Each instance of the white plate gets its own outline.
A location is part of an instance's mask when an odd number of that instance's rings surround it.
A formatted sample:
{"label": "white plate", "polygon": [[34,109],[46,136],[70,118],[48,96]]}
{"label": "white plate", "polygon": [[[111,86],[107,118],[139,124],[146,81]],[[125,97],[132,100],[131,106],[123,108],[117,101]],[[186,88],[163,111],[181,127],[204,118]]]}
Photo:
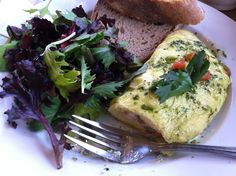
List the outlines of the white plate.
{"label": "white plate", "polygon": [[[1,174],[10,175],[39,176],[53,176],[96,175],[123,176],[127,175],[134,176],[153,175],[194,176],[204,175],[225,176],[234,176],[236,172],[236,160],[221,158],[205,155],[179,154],[171,158],[162,160],[154,156],[145,159],[138,163],[130,165],[120,165],[104,161],[98,158],[92,158],[81,156],[75,153],[69,152],[65,152],[64,157],[64,167],[60,170],[55,169],[53,154],[48,137],[45,132],[36,134],[28,131],[22,127],[15,129],[10,128],[6,123],[6,116],[2,114],[6,109],[10,107],[10,99],[6,100],[0,100],[0,170]],[[206,5],[202,4],[206,14],[205,20],[198,25],[188,27],[191,31],[196,31],[200,34],[207,37],[211,41],[215,43],[216,47],[224,50],[228,57],[223,60],[229,67],[232,72],[232,90],[226,104],[221,112],[217,116],[210,128],[206,130],[206,137],[203,143],[214,145],[236,146],[235,133],[236,135],[236,120],[235,116],[236,112],[236,89],[235,85],[236,81],[236,23],[218,11]],[[16,1],[12,0],[3,0],[0,3],[0,32],[3,33],[7,24],[16,25],[22,23],[28,17],[21,9],[27,9],[30,5],[29,1],[25,0],[17,1],[17,5],[15,6]],[[53,0],[54,5],[52,5],[53,9],[70,9],[81,1],[87,10],[91,10],[96,2],[95,0],[76,1],[72,0],[68,1],[62,0],[59,2]],[[77,157],[77,161],[73,161],[73,157]],[[104,169],[109,167],[109,172]]]}

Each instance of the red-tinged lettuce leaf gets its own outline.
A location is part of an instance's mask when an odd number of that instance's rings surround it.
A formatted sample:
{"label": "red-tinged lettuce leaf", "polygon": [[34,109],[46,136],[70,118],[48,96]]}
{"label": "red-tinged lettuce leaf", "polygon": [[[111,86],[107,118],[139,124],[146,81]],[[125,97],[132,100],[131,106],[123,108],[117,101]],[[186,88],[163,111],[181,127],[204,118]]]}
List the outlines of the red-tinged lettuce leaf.
{"label": "red-tinged lettuce leaf", "polygon": [[42,95],[46,93],[49,95],[54,93],[55,95],[54,87],[51,81],[48,77],[47,72],[47,68],[45,64],[37,51],[31,50],[26,50],[19,47],[21,46],[17,46],[16,48],[8,50],[5,54],[5,57],[10,75],[9,77],[5,77],[1,86],[4,90],[0,94],[1,98],[8,96],[13,96],[14,102],[12,108],[5,112],[8,116],[8,120],[10,124],[14,124],[15,121],[20,120],[34,119],[41,123],[48,133],[50,137],[55,156],[57,167],[60,168],[62,167],[62,160],[63,146],[64,144],[57,139],[49,122],[43,114],[41,110],[41,106],[44,102],[45,99]]}
{"label": "red-tinged lettuce leaf", "polygon": [[115,24],[115,19],[109,18],[105,15],[101,17],[97,20],[101,21],[106,27],[110,26],[108,27],[113,27]]}
{"label": "red-tinged lettuce leaf", "polygon": [[32,25],[32,29],[31,30],[33,38],[33,42],[35,45],[35,46],[44,48],[50,43],[57,40],[61,37],[60,31],[57,31],[55,25],[49,21],[45,19],[37,18],[39,17],[35,17],[28,21],[28,24]]}
{"label": "red-tinged lettuce leaf", "polygon": [[12,40],[18,40],[20,44],[23,49],[30,50],[36,50],[42,52],[48,44],[60,39],[61,35],[67,31],[68,30],[68,26],[61,24],[54,24],[46,19],[42,19],[37,17],[35,17],[30,20],[29,20],[24,24],[20,28],[12,26],[8,26],[7,29],[8,34]]}
{"label": "red-tinged lettuce leaf", "polygon": [[23,35],[26,31],[26,30],[25,26],[22,26],[22,28],[20,28],[13,26],[7,26],[7,30],[9,37],[13,40],[20,40]]}
{"label": "red-tinged lettuce leaf", "polygon": [[51,141],[55,156],[57,167],[58,169],[62,167],[62,158],[64,146],[64,143],[58,140],[54,133],[52,128],[50,124],[43,114],[42,113],[40,109],[40,99],[39,92],[35,91],[33,91],[24,85],[24,81],[28,81],[21,77],[20,77],[18,72],[16,70],[13,74],[12,72],[12,78],[4,78],[3,81],[2,87],[4,91],[3,90],[0,94],[1,99],[2,98],[6,96],[12,95],[14,98],[14,103],[11,109],[10,109],[5,112],[8,116],[8,120],[11,124],[11,122],[15,122],[17,120],[22,120],[33,119],[39,121],[48,133],[49,136]]}
{"label": "red-tinged lettuce leaf", "polygon": [[[54,97],[48,96],[48,98],[47,98],[49,102],[44,101],[46,102],[43,104],[41,104],[41,108],[40,106],[41,111],[51,125],[51,126],[53,125],[52,123],[61,105],[61,101],[58,95]],[[33,120],[29,122],[29,128],[33,131],[38,131],[43,129],[43,125],[39,122],[35,120]]]}
{"label": "red-tinged lettuce leaf", "polygon": [[38,90],[39,92],[52,89],[53,85],[51,81],[48,77],[47,72],[46,73],[47,68],[45,64],[42,60],[43,59],[39,57],[37,52],[31,50],[29,51],[23,50],[19,48],[14,48],[16,49],[12,49],[8,50],[5,54],[5,57],[7,64],[8,69],[10,73],[15,73],[17,70],[21,76],[24,76],[25,82],[23,83],[27,84],[27,87],[30,88]]}
{"label": "red-tinged lettuce leaf", "polygon": [[77,15],[77,17],[83,18],[83,17],[87,18],[88,17],[81,4],[80,6],[73,9],[72,8],[72,12],[76,15]]}

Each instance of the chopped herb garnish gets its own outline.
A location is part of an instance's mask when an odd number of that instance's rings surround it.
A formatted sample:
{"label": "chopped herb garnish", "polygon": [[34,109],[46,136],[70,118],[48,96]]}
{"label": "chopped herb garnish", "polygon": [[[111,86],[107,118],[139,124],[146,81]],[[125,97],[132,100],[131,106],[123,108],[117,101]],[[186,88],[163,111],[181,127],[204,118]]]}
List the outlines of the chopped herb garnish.
{"label": "chopped herb garnish", "polygon": [[165,59],[167,64],[170,64],[174,62],[177,58],[175,57],[168,57]]}
{"label": "chopped herb garnish", "polygon": [[139,99],[139,95],[135,95],[133,98],[133,100],[138,100]]}
{"label": "chopped herb garnish", "polygon": [[152,112],[154,110],[153,107],[145,105],[144,103],[141,107],[143,110],[150,111]]}
{"label": "chopped herb garnish", "polygon": [[206,55],[205,51],[201,51],[196,54],[195,54],[193,58],[189,63],[187,67],[187,71],[189,74],[192,80],[193,84],[194,84],[200,80],[205,73],[207,73],[208,69],[209,69],[210,63],[206,58],[205,60]]}
{"label": "chopped herb garnish", "polygon": [[154,93],[160,98],[160,103],[162,103],[167,99],[171,97],[180,95],[186,92],[191,91],[192,88],[193,90],[193,85],[190,77],[188,73],[181,71],[176,72],[174,71],[169,71],[168,73],[163,75],[161,80],[154,85],[155,87],[155,89]]}
{"label": "chopped herb garnish", "polygon": [[162,79],[158,81],[158,82],[154,84],[154,92],[160,99],[160,103],[162,103],[169,98],[174,96],[178,96],[190,91],[194,90],[194,84],[199,81],[202,77],[202,76],[206,74],[209,68],[210,63],[206,58],[205,60],[206,55],[205,51],[200,51],[202,52],[197,53],[189,63],[187,67],[187,72],[181,71],[182,70],[176,71],[170,71],[162,76]]}

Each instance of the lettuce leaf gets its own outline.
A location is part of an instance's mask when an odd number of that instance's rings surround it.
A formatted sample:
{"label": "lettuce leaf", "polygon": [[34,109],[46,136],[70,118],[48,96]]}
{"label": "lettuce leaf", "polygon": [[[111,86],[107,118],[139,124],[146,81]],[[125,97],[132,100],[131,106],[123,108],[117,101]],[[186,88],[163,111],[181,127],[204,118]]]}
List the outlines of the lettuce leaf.
{"label": "lettuce leaf", "polygon": [[90,70],[85,62],[85,60],[83,56],[82,55],[81,64],[81,93],[83,93],[84,95],[85,91],[86,90],[90,90],[92,86],[93,82],[95,78],[95,75],[91,75],[91,70]]}
{"label": "lettuce leaf", "polygon": [[15,47],[18,42],[16,41],[11,41],[11,42],[0,46],[0,72],[5,71],[7,70],[6,65],[6,61],[4,57],[4,55],[6,51],[7,50]]}
{"label": "lettuce leaf", "polygon": [[80,87],[80,85],[78,81],[80,73],[81,72],[75,69],[76,68],[70,69],[64,69],[61,67],[67,67],[70,65],[64,59],[64,54],[57,50],[53,51],[49,49],[44,51],[44,61],[48,67],[48,74],[50,78],[58,89],[62,97],[66,99],[67,101],[69,100],[68,98],[70,94],[71,93],[77,91]]}
{"label": "lettuce leaf", "polygon": [[80,103],[75,105],[74,110],[74,114],[89,118],[93,120],[96,120],[100,113],[101,108],[100,103],[100,102],[99,98],[95,96],[91,96],[90,99],[89,97],[85,103]]}
{"label": "lettuce leaf", "polygon": [[109,46],[106,45],[102,47],[92,48],[91,51],[96,59],[102,62],[106,69],[109,68],[112,63],[116,62],[116,59],[114,54]]}
{"label": "lettuce leaf", "polygon": [[124,82],[122,81],[120,82],[111,82],[99,85],[98,85],[92,89],[95,95],[96,95],[105,99],[113,98],[116,97],[116,94],[115,94],[118,90],[120,88],[124,85]]}
{"label": "lettuce leaf", "polygon": [[[17,60],[14,66],[10,72],[11,76],[3,78],[3,82],[1,86],[4,90],[0,92],[0,98],[3,98],[7,96],[13,96],[14,102],[11,108],[4,113],[8,115],[8,120],[9,124],[14,124],[18,120],[27,120],[32,119],[40,122],[49,135],[54,152],[57,166],[57,168],[62,168],[62,157],[64,146],[64,142],[58,140],[49,122],[42,112],[40,107],[44,100],[41,96],[44,93],[53,91],[53,88],[50,82],[44,74],[46,73],[46,68],[43,63],[39,60],[37,62],[30,60]],[[7,51],[6,55],[12,55],[7,57],[15,58],[14,52]],[[11,59],[10,62],[15,59]]]}
{"label": "lettuce leaf", "polygon": [[[50,97],[49,95],[48,100],[49,102],[47,104],[45,103],[42,104],[40,108],[42,113],[43,113],[43,114],[47,119],[50,124],[52,124],[52,122],[59,109],[61,105],[61,101],[59,97],[60,96]],[[43,128],[42,124],[35,120],[31,120],[33,121],[29,122],[29,128],[34,131],[38,131],[43,129]]]}

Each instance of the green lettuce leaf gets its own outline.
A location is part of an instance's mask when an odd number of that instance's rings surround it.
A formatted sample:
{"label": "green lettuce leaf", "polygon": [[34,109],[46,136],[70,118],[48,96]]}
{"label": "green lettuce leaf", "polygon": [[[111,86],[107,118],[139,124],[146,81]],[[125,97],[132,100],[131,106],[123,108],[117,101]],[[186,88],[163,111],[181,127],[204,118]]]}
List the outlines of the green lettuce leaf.
{"label": "green lettuce leaf", "polygon": [[96,44],[103,39],[104,39],[104,32],[98,32],[96,33],[91,34],[85,33],[81,34],[81,35],[74,39],[74,41],[76,41],[80,44],[82,44],[88,46]]}
{"label": "green lettuce leaf", "polygon": [[18,42],[17,41],[13,41],[11,42],[0,46],[0,71],[3,72],[1,71],[5,71],[7,70],[6,66],[6,62],[4,58],[4,55],[6,50],[14,48]]}
{"label": "green lettuce leaf", "polygon": [[106,67],[104,68],[109,68],[112,63],[116,62],[115,56],[110,47],[106,45],[102,47],[92,48],[91,51],[92,53],[95,58],[96,59],[102,62],[102,64]]}
{"label": "green lettuce leaf", "polygon": [[80,74],[80,72],[74,68],[70,70],[71,69],[64,69],[61,67],[66,67],[70,65],[64,60],[64,54],[57,50],[53,51],[49,50],[45,50],[44,55],[44,60],[46,64],[48,67],[48,74],[50,78],[58,89],[62,97],[68,100],[68,97],[70,93],[77,91],[80,87],[80,85],[78,81],[79,78],[78,77]]}
{"label": "green lettuce leaf", "polygon": [[93,120],[96,120],[100,113],[101,108],[100,103],[100,101],[98,97],[94,96],[91,96],[93,97],[88,98],[86,102],[84,103],[80,103],[75,105],[74,112],[75,115],[78,115],[83,117],[87,117]]}
{"label": "green lettuce leaf", "polygon": [[118,90],[120,88],[124,85],[124,82],[122,81],[120,82],[111,82],[103,84],[97,86],[92,89],[95,95],[96,95],[105,99],[113,98],[116,97],[116,94],[115,94]]}
{"label": "green lettuce leaf", "polygon": [[85,62],[84,56],[82,56],[81,63],[81,93],[83,93],[84,95],[85,91],[86,90],[90,90],[92,86],[93,82],[95,79],[95,75],[91,75],[91,71],[88,67]]}
{"label": "green lettuce leaf", "polygon": [[64,12],[60,12],[58,13],[66,19],[70,21],[73,21],[77,18],[76,13],[75,15],[72,11],[68,11],[67,9],[67,11],[63,13]]}

